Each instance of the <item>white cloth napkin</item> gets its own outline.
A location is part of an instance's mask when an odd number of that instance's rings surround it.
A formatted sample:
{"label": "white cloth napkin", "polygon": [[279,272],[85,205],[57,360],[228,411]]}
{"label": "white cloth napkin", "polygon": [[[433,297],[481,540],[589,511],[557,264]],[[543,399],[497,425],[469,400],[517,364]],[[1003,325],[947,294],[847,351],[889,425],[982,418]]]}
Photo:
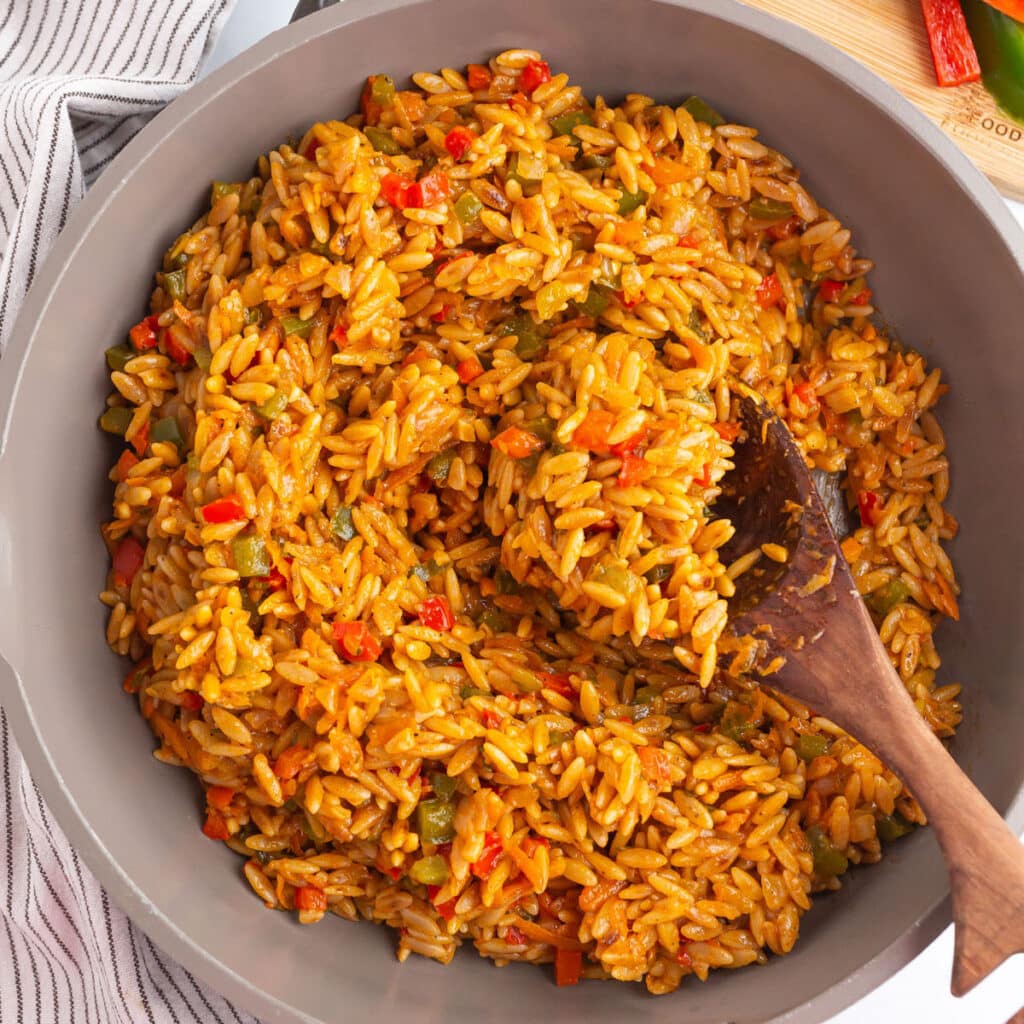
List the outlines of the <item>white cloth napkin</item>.
{"label": "white cloth napkin", "polygon": [[[0,0],[0,353],[25,292],[72,209],[90,183],[146,121],[191,84],[235,0]],[[256,1024],[168,958],[114,906],[65,839],[35,787],[0,708],[0,1021],[12,1024]]]}

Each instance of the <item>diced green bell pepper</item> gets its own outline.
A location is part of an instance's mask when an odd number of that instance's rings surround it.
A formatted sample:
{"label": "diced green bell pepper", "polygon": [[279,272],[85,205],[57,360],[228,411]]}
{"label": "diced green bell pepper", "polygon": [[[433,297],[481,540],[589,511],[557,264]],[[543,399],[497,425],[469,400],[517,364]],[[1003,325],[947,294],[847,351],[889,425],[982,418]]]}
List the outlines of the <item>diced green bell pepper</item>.
{"label": "diced green bell pepper", "polygon": [[607,289],[597,284],[592,284],[585,298],[575,303],[580,313],[597,319],[609,305],[610,300]]}
{"label": "diced green bell pepper", "polygon": [[400,146],[388,130],[372,126],[364,127],[364,133],[375,150],[386,155],[399,155],[402,151]]}
{"label": "diced green bell pepper", "polygon": [[176,418],[172,416],[168,416],[157,421],[151,429],[150,442],[169,442],[174,444],[180,449],[184,447],[185,442],[180,430],[179,424]]}
{"label": "diced green bell pepper", "polygon": [[581,142],[573,133],[573,129],[579,125],[592,125],[593,121],[587,112],[583,110],[577,110],[557,116],[551,119],[550,123],[554,137],[569,135],[573,145],[580,146]]}
{"label": "diced green bell pepper", "polygon": [[455,793],[456,789],[456,780],[441,772],[435,772],[430,775],[431,785],[437,797],[444,800],[450,800]]}
{"label": "diced green bell pepper", "polygon": [[198,346],[193,354],[197,365],[202,370],[205,372],[209,371],[212,359],[212,354],[209,348],[204,345]]}
{"label": "diced green bell pepper", "polygon": [[449,448],[433,456],[426,465],[426,474],[436,483],[442,485],[446,483],[456,453],[454,448]]}
{"label": "diced green bell pepper", "polygon": [[618,214],[625,217],[646,203],[648,196],[646,192],[642,190],[635,192],[631,192],[624,188],[621,188],[621,195],[618,207]]}
{"label": "diced green bell pepper", "polygon": [[241,185],[237,183],[214,181],[211,190],[211,206],[227,195],[241,191]]}
{"label": "diced green bell pepper", "polygon": [[100,427],[106,432],[124,437],[135,411],[123,406],[116,406],[105,409],[99,420]]}
{"label": "diced green bell pepper", "polygon": [[334,514],[331,521],[331,529],[335,536],[346,543],[356,537],[357,531],[354,525],[351,506],[340,505]]}
{"label": "diced green bell pepper", "polygon": [[681,105],[688,111],[695,121],[705,123],[714,128],[726,123],[724,117],[700,97],[694,95],[689,98]]}
{"label": "diced green bell pepper", "polygon": [[438,799],[420,800],[416,810],[416,825],[421,841],[437,844],[449,841],[455,836],[454,826],[455,806],[451,801]]}
{"label": "diced green bell pepper", "polygon": [[296,335],[304,339],[308,339],[314,323],[313,319],[307,320],[303,320],[295,316],[283,316],[280,321],[286,335]]}
{"label": "diced green bell pepper", "polygon": [[751,708],[737,701],[729,700],[726,705],[717,729],[724,735],[738,743],[744,743],[753,737],[757,730],[751,719]]}
{"label": "diced green bell pepper", "polygon": [[388,74],[377,74],[372,77],[371,92],[371,96],[374,101],[384,107],[391,106],[394,102],[396,91],[394,80]]}
{"label": "diced green bell pepper", "polygon": [[887,615],[894,607],[908,598],[911,592],[901,578],[893,578],[882,587],[870,594],[866,601],[871,609],[881,616]]}
{"label": "diced green bell pepper", "polygon": [[272,396],[263,403],[255,407],[256,413],[262,417],[269,420],[273,420],[282,414],[289,404],[289,400],[288,393],[282,390],[277,390]]}
{"label": "diced green bell pepper", "polygon": [[436,574],[442,571],[441,566],[432,558],[425,563],[412,567],[408,573],[408,577],[416,577],[425,583]]}
{"label": "diced green bell pepper", "polygon": [[272,566],[269,552],[262,538],[254,534],[244,534],[237,537],[231,542],[232,554],[236,569],[243,578],[268,576]]}
{"label": "diced green bell pepper", "polygon": [[441,886],[448,878],[448,867],[445,858],[439,855],[434,855],[415,861],[412,865],[409,872],[411,878],[420,884]]}
{"label": "diced green bell pepper", "polygon": [[914,826],[897,813],[890,815],[879,815],[876,819],[876,833],[882,842],[891,842],[913,831]]}
{"label": "diced green bell pepper", "polygon": [[832,742],[824,735],[807,733],[799,736],[794,746],[794,750],[799,758],[807,763],[815,758],[826,754],[830,748]]}
{"label": "diced green bell pepper", "polygon": [[471,224],[478,220],[484,205],[472,191],[466,190],[454,204],[454,210],[460,222],[465,225]]}
{"label": "diced green bell pepper", "polygon": [[834,877],[844,873],[849,865],[847,857],[834,845],[821,827],[816,825],[808,828],[805,832],[812,854],[815,873],[823,877]]}
{"label": "diced green bell pepper", "polygon": [[793,209],[790,203],[762,196],[758,196],[749,203],[748,210],[750,215],[760,220],[776,221],[792,215]]}
{"label": "diced green bell pepper", "polygon": [[186,297],[186,273],[184,269],[180,269],[163,275],[163,288],[167,295],[174,301],[183,303]]}
{"label": "diced green bell pepper", "polygon": [[123,371],[127,363],[139,354],[132,346],[125,344],[121,344],[107,349],[105,354],[107,364],[111,371]]}
{"label": "diced green bell pepper", "polygon": [[652,584],[659,584],[670,578],[673,572],[672,566],[665,564],[659,564],[648,570],[644,575],[648,582]]}

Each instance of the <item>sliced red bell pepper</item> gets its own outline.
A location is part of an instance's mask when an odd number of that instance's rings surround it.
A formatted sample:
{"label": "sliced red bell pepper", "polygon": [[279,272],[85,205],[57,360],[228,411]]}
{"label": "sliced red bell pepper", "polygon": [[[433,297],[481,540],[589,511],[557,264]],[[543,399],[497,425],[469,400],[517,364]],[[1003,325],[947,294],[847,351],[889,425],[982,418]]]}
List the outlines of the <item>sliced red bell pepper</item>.
{"label": "sliced red bell pepper", "polygon": [[959,0],[920,0],[938,84],[945,87],[959,85],[979,80],[981,76],[981,69]]}
{"label": "sliced red bell pepper", "polygon": [[140,458],[144,455],[149,444],[150,428],[150,424],[148,421],[132,436],[131,445]]}
{"label": "sliced red bell pepper", "polygon": [[175,362],[182,366],[188,366],[192,359],[192,353],[179,342],[171,331],[165,329],[162,333],[164,342],[167,352]]}
{"label": "sliced red bell pepper", "polygon": [[310,761],[310,752],[308,748],[301,746],[294,745],[288,747],[281,752],[274,762],[273,767],[274,774],[280,779],[285,780],[293,779]]}
{"label": "sliced red bell pepper", "polygon": [[352,662],[377,661],[382,652],[382,648],[379,642],[369,630],[364,622],[346,622],[334,621],[333,626],[333,632],[335,643],[343,657]]}
{"label": "sliced red bell pepper", "polygon": [[435,168],[416,183],[418,200],[417,206],[426,207],[435,205],[449,196],[451,190],[448,177],[442,170]]}
{"label": "sliced red bell pepper", "polygon": [[695,478],[697,484],[703,487],[707,487],[711,485],[711,463],[705,463],[702,467],[701,475]]}
{"label": "sliced red bell pepper", "polygon": [[129,586],[142,566],[144,561],[145,550],[140,542],[132,535],[128,535],[121,539],[114,551],[112,562],[115,582],[119,584]]}
{"label": "sliced red bell pepper", "polygon": [[421,623],[427,628],[446,632],[451,630],[454,624],[454,618],[447,599],[443,596],[432,596],[424,601],[419,607],[418,614]]}

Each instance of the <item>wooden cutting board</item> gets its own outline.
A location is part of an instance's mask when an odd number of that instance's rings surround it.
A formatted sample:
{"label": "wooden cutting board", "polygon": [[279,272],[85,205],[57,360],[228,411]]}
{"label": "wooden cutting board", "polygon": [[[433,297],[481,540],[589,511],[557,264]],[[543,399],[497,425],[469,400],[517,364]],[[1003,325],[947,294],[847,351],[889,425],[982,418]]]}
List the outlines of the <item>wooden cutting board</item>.
{"label": "wooden cutting board", "polygon": [[950,136],[1006,196],[1024,201],[1024,127],[1000,111],[980,82],[953,88],[939,88],[935,82],[934,69],[918,0],[742,0],[748,4],[809,29],[870,68],[905,95]]}

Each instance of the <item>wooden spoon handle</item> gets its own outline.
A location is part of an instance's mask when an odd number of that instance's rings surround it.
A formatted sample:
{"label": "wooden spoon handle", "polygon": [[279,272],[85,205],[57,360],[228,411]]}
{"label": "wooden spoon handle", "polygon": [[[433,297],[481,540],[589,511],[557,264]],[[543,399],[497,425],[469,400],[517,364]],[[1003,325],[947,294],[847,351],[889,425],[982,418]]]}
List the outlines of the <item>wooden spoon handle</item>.
{"label": "wooden spoon handle", "polygon": [[[778,683],[826,712],[871,749],[902,779],[926,812],[937,836],[949,872],[955,930],[955,947],[952,994],[962,996],[1013,953],[1024,952],[1024,848],[1003,819],[959,767],[918,712],[882,646],[862,604],[857,602],[861,623],[846,615],[783,668]],[[866,680],[863,688],[851,683],[850,663],[859,665],[857,673]]]}

